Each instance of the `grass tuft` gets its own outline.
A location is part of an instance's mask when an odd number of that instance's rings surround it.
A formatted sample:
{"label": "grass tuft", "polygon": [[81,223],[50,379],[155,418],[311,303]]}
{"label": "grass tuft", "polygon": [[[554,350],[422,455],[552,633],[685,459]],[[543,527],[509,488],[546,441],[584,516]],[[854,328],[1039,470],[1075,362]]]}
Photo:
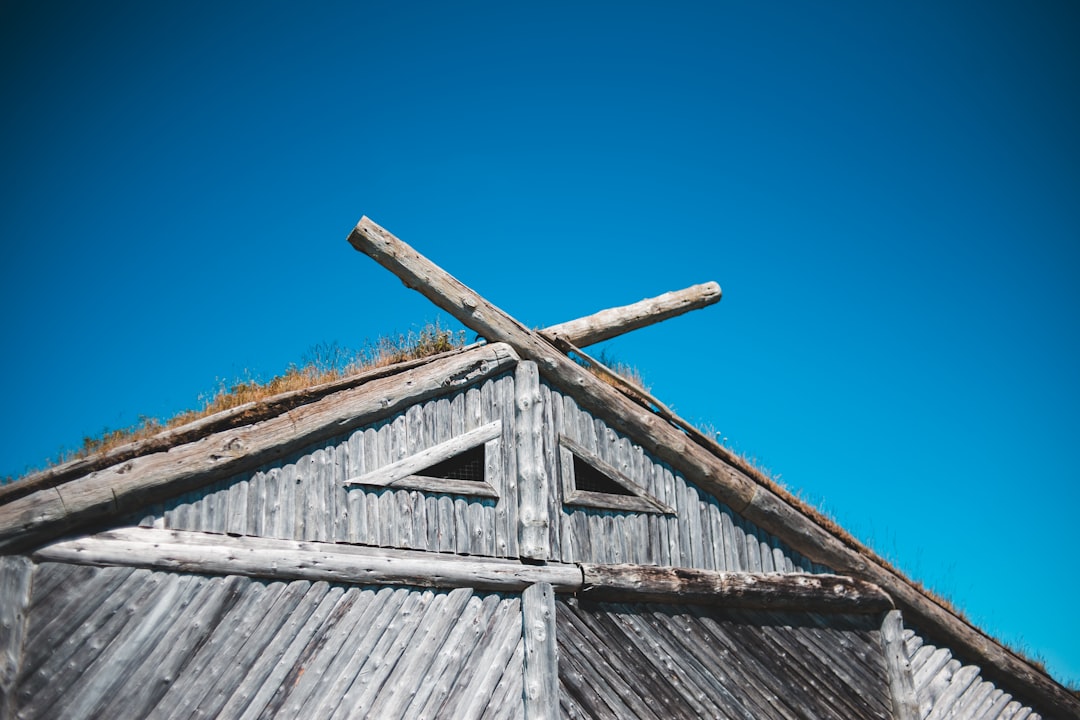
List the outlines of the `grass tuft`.
{"label": "grass tuft", "polygon": [[184,411],[164,421],[157,418],[142,416],[134,426],[117,429],[104,429],[100,435],[84,437],[80,448],[63,452],[47,465],[55,465],[106,451],[127,443],[150,437],[162,431],[180,426],[210,415],[286,392],[304,389],[343,378],[363,371],[439,354],[462,347],[465,343],[465,330],[455,331],[444,328],[437,319],[417,332],[400,333],[395,336],[381,337],[354,350],[334,342],[318,344],[305,353],[299,365],[290,365],[285,372],[264,382],[250,376],[228,382],[219,379],[217,388],[211,393],[200,397],[201,408]]}

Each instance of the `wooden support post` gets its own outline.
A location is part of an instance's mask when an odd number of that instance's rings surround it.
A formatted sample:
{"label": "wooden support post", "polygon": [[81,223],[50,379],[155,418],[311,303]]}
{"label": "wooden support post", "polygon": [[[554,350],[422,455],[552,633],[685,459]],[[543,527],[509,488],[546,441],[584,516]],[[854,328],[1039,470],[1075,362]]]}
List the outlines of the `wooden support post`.
{"label": "wooden support post", "polygon": [[522,611],[524,654],[523,681],[525,710],[524,715],[527,720],[553,720],[559,716],[558,656],[557,647],[555,595],[550,583],[540,582],[527,587],[522,594]]}
{"label": "wooden support post", "polygon": [[538,369],[534,362],[522,360],[517,367],[515,377],[516,416],[515,421],[515,448],[517,455],[519,511],[519,555],[523,558],[545,562],[549,556],[549,543],[550,521],[548,509],[549,481],[544,465],[543,450],[543,410],[540,391]]}
{"label": "wooden support post", "polygon": [[551,339],[561,338],[579,347],[586,347],[652,324],[719,302],[722,295],[720,286],[715,282],[708,282],[640,301],[629,305],[607,309],[586,317],[548,327],[541,332]]}
{"label": "wooden support post", "polygon": [[881,630],[881,636],[889,682],[895,720],[920,720],[919,706],[914,686],[913,673],[904,645],[902,616],[900,610],[891,610],[885,614]]}
{"label": "wooden support post", "polygon": [[33,564],[28,558],[17,556],[0,556],[0,719],[15,718],[15,698],[16,686],[23,655],[23,647],[32,582]]}

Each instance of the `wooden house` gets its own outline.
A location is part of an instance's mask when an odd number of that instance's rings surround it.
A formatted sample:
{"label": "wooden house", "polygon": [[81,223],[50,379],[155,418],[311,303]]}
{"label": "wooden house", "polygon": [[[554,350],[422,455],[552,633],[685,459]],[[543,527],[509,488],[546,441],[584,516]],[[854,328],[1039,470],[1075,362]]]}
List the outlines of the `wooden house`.
{"label": "wooden house", "polygon": [[595,365],[590,372],[566,353],[592,363],[579,347],[720,298],[714,283],[537,332],[527,329],[366,218],[349,235],[353,243],[485,338],[486,342],[233,409],[106,453],[61,465],[0,489],[0,718],[555,718],[972,718],[1008,720],[1080,717],[1080,701],[1039,668],[996,642],[808,507],[669,412],[659,402]]}

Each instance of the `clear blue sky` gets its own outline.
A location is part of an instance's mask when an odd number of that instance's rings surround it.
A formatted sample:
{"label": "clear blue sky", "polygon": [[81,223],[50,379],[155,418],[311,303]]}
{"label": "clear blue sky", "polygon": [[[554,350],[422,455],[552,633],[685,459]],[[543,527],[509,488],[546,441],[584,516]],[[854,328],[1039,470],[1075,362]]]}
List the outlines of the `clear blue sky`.
{"label": "clear blue sky", "polygon": [[1080,386],[1080,7],[1075,2],[587,3],[11,2],[0,4],[0,150],[3,333],[0,474],[20,474],[90,434],[198,405],[220,377],[273,376],[321,341],[354,345],[435,319],[436,309],[346,243],[348,230],[365,213],[529,325],[547,325],[710,279],[723,285],[721,305],[610,342],[607,352],[640,368],[655,394],[692,421],[707,424],[910,574],[952,598],[982,627],[1044,659],[1058,679],[1080,684],[1078,545]]}

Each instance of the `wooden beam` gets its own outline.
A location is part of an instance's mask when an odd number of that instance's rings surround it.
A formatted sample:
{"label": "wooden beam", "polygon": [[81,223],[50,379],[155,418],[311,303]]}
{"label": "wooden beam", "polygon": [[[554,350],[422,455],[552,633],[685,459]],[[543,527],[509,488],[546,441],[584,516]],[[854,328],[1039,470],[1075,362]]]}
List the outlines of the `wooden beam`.
{"label": "wooden beam", "polygon": [[492,344],[437,360],[393,376],[376,379],[362,386],[344,390],[266,420],[209,435],[190,443],[132,459],[52,488],[0,505],[0,552],[12,552],[31,547],[108,517],[115,517],[172,496],[286,456],[317,441],[332,437],[430,398],[512,369],[519,358],[507,345]]}
{"label": "wooden beam", "polygon": [[528,720],[554,720],[559,717],[559,694],[555,596],[552,584],[545,582],[539,582],[525,589],[521,597],[522,617],[522,635],[524,647],[523,670],[523,685],[524,717]]}
{"label": "wooden beam", "polygon": [[0,718],[15,718],[15,699],[18,679],[22,665],[34,566],[28,558],[19,556],[0,557]]}
{"label": "wooden beam", "polygon": [[550,339],[561,338],[579,347],[586,347],[646,326],[720,302],[722,294],[720,286],[715,282],[708,282],[677,291],[673,291],[629,305],[603,310],[592,315],[545,328],[541,333]]}
{"label": "wooden beam", "polygon": [[904,578],[866,548],[829,530],[827,523],[722,448],[707,449],[668,422],[645,410],[570,360],[552,344],[486,300],[386,230],[364,216],[348,237],[350,243],[399,277],[407,287],[414,289],[487,340],[507,342],[525,359],[535,360],[543,376],[576,399],[584,409],[601,415],[612,428],[631,436],[655,457],[678,468],[685,477],[759,527],[779,537],[794,550],[823,565],[882,587],[919,630],[947,642],[957,653],[984,667],[984,674],[1013,688],[1024,689],[1049,710],[1065,716],[1080,715],[1080,701],[1047,675],[988,636]]}
{"label": "wooden beam", "polygon": [[407,585],[444,588],[465,587],[489,591],[518,592],[538,582],[548,583],[559,592],[572,592],[581,587],[581,570],[574,565],[532,565],[514,561],[318,542],[307,542],[144,528],[129,528],[111,531],[88,537],[61,541],[38,549],[32,556],[38,562],[49,561],[98,566],[120,565],[183,572],[246,576],[273,579],[299,579],[369,585]]}
{"label": "wooden beam", "polygon": [[582,596],[590,599],[615,602],[653,602],[718,605],[733,607],[821,612],[878,613],[892,608],[892,601],[884,591],[875,585],[848,577],[826,574],[787,573],[751,574],[636,565],[604,565],[582,564],[584,583]]}

